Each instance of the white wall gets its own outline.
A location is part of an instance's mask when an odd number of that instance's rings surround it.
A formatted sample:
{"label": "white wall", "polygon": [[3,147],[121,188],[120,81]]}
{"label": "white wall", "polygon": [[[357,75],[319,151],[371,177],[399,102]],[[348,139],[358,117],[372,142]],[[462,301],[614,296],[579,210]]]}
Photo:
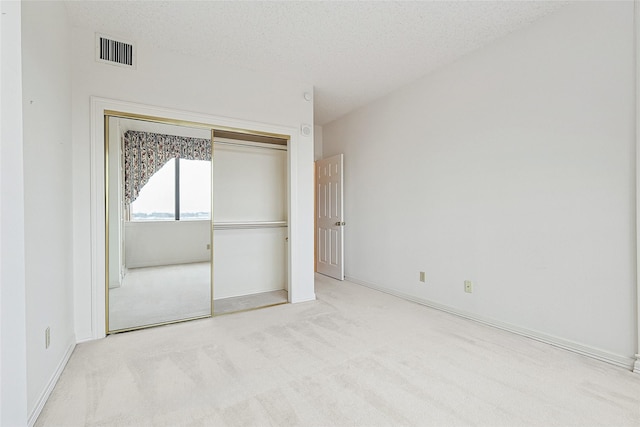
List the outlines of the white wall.
{"label": "white wall", "polygon": [[[213,168],[214,224],[230,223],[287,221],[287,151],[252,147],[228,146],[217,144],[214,150]],[[287,289],[287,251],[287,228],[260,228],[258,229],[215,229],[214,234],[214,298],[218,299],[283,289]]]}
{"label": "white wall", "polygon": [[213,174],[213,205],[214,223],[225,222],[260,221],[287,221],[287,151],[283,150],[215,144],[212,166]]}
{"label": "white wall", "polygon": [[24,203],[23,161],[21,35],[21,3],[4,1],[0,3],[1,20],[0,29],[0,89],[1,95],[0,126],[0,426],[21,426],[27,424],[27,386],[25,306]]}
{"label": "white wall", "polygon": [[278,290],[287,289],[286,267],[287,241],[287,228],[261,228],[259,229],[227,229],[214,231],[214,276],[213,287],[215,300],[225,298]]}
{"label": "white wall", "polygon": [[[298,130],[302,123],[313,123],[313,105],[303,99],[303,94],[313,90],[310,85],[280,79],[233,67],[163,51],[142,41],[138,42],[137,71],[94,62],[94,31],[75,27],[72,32],[72,46],[75,56],[72,72],[73,86],[73,196],[75,313],[76,335],[80,341],[99,336],[104,332],[91,327],[101,320],[95,317],[98,310],[92,297],[92,281],[91,256],[99,250],[91,235],[92,199],[91,179],[92,175],[91,126],[90,95],[203,114],[286,127]],[[298,136],[295,150],[291,151],[297,175],[292,177],[297,205],[293,207],[295,228],[289,231],[297,237],[289,243],[295,260],[291,267],[298,279],[294,301],[301,301],[315,298],[313,288],[313,137]]]}
{"label": "white wall", "polygon": [[[629,365],[635,349],[634,148],[634,86],[633,3],[576,3],[455,62],[398,91],[323,128],[325,156],[345,153],[345,252],[347,276],[419,300],[426,301],[575,348],[623,365]],[[474,293],[463,293],[463,280],[474,281]],[[419,271],[426,271],[427,284],[418,282]]]}
{"label": "white wall", "polygon": [[[25,234],[27,341],[28,407],[30,413],[41,405],[49,387],[75,345],[73,322],[72,254],[71,133],[70,35],[65,6],[59,2],[22,2],[22,11],[24,156]],[[49,326],[51,334],[50,348],[45,349],[45,330]]]}
{"label": "white wall", "polygon": [[135,268],[199,262],[209,262],[211,254],[207,247],[210,243],[210,221],[134,221],[125,223],[125,268]]}

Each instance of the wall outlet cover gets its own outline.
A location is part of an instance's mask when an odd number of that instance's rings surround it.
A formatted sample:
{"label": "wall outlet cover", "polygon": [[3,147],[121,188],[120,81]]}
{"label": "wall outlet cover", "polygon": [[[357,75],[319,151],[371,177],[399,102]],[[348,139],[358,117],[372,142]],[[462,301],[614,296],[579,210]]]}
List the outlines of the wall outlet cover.
{"label": "wall outlet cover", "polygon": [[472,293],[473,291],[473,285],[471,281],[467,280],[464,283],[464,289],[466,293]]}

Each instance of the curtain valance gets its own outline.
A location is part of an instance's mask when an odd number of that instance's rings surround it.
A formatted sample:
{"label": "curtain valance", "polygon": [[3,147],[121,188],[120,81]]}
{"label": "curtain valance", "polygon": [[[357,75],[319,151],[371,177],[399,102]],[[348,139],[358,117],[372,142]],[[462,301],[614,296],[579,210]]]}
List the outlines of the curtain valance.
{"label": "curtain valance", "polygon": [[136,200],[142,187],[148,182],[152,175],[163,167],[171,158],[180,158],[190,160],[201,160],[210,161],[212,157],[211,140],[203,138],[195,138],[136,131],[125,131],[123,148],[124,154],[124,198],[127,205]]}

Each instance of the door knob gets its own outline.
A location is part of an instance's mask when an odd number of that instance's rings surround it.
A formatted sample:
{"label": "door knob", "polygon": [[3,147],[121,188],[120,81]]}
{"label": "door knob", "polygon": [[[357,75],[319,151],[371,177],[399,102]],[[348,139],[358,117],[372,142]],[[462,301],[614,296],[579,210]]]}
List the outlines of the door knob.
{"label": "door knob", "polygon": [[345,222],[341,222],[339,221],[334,224],[337,226],[343,226],[347,224]]}

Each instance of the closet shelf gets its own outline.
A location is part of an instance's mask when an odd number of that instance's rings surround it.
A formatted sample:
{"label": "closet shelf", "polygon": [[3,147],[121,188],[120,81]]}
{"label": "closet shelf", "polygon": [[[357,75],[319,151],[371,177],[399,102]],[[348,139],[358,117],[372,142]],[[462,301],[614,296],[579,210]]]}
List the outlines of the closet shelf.
{"label": "closet shelf", "polygon": [[213,222],[213,229],[216,230],[246,229],[269,228],[276,228],[287,227],[288,225],[287,221],[246,221],[242,222]]}

